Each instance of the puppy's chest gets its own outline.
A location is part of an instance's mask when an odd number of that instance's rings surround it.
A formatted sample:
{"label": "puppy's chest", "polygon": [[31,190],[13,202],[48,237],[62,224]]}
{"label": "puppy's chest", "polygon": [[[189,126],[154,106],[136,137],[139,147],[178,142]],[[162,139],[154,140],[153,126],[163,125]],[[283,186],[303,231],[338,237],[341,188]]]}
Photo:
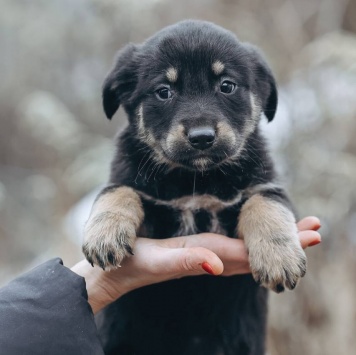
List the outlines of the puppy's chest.
{"label": "puppy's chest", "polygon": [[162,238],[182,235],[189,235],[197,233],[210,232],[226,235],[233,237],[237,222],[237,218],[241,201],[241,195],[238,194],[229,200],[221,200],[214,196],[205,194],[203,195],[185,196],[171,200],[162,200],[140,193],[145,210],[144,233],[147,237]]}

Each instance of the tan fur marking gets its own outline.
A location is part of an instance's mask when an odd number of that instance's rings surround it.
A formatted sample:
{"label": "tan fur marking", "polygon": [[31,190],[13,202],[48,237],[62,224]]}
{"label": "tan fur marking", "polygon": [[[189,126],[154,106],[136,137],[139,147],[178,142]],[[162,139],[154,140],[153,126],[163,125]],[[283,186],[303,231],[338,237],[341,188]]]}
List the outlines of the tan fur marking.
{"label": "tan fur marking", "polygon": [[140,139],[150,147],[153,149],[154,153],[159,157],[160,153],[157,146],[156,141],[153,135],[150,131],[150,130],[145,127],[144,119],[143,114],[143,107],[141,103],[137,111],[137,121],[138,132]]}
{"label": "tan fur marking", "polygon": [[226,201],[220,200],[216,197],[211,195],[203,194],[205,195],[193,195],[185,196],[180,198],[167,201],[165,200],[156,199],[142,192],[137,192],[145,199],[151,201],[159,205],[163,205],[182,210],[182,211],[187,210],[196,211],[194,210],[204,209],[212,213],[214,212],[218,212],[225,208],[233,206],[239,202],[242,197],[241,193],[238,194],[230,200]]}
{"label": "tan fur marking", "polygon": [[193,161],[193,165],[197,168],[197,170],[201,171],[205,171],[207,167],[211,162],[212,161],[208,158],[198,158]]}
{"label": "tan fur marking", "polygon": [[161,143],[167,147],[165,148],[169,151],[171,151],[173,150],[176,143],[184,139],[185,135],[184,134],[185,129],[183,125],[181,124],[176,125],[178,126],[174,126],[170,129],[168,134],[166,140]]}
{"label": "tan fur marking", "polygon": [[100,213],[109,211],[110,212],[119,214],[124,217],[137,228],[140,226],[143,217],[143,213],[141,201],[139,196],[132,188],[123,186],[116,189],[112,192],[105,193],[104,195],[100,196],[93,206],[90,217],[100,214]]}
{"label": "tan fur marking", "polygon": [[261,111],[262,109],[258,98],[251,92],[250,95],[250,102],[252,110],[251,117],[252,120],[256,122],[259,120],[261,113]]}
{"label": "tan fur marking", "polygon": [[[179,229],[176,235],[179,236],[191,235],[192,234],[197,233],[197,228],[195,223],[194,212],[195,209],[183,209],[185,210],[181,210],[181,224]],[[208,232],[215,233],[225,235],[227,234],[225,229],[221,227],[221,226],[217,217],[217,216],[216,212],[211,212],[211,210],[207,210],[212,213],[210,214],[212,215],[210,231]]]}
{"label": "tan fur marking", "polygon": [[220,75],[223,71],[225,67],[223,63],[220,61],[219,60],[215,61],[212,65],[212,69],[215,75]]}
{"label": "tan fur marking", "polygon": [[[131,188],[127,187],[121,187],[101,195],[94,204],[89,218],[85,226],[83,250],[88,260],[93,262],[105,268],[115,267],[119,266],[124,257],[128,255],[128,250],[132,249],[136,236],[136,232],[139,228],[143,220],[144,214],[140,198],[138,194]],[[110,254],[113,260],[110,260]]]}
{"label": "tan fur marking", "polygon": [[171,161],[167,158],[166,157],[163,152],[158,150],[159,149],[155,149],[155,155],[152,156],[153,160],[158,163],[161,164],[167,164],[167,171],[169,171],[175,169],[175,168],[183,166],[183,165],[178,164]]}
{"label": "tan fur marking", "polygon": [[[170,130],[167,136],[167,138],[162,140],[162,145],[166,151],[170,152],[171,153],[173,152],[176,145],[178,144],[186,141],[185,129],[183,125],[182,124],[178,124],[178,125],[173,126]],[[197,170],[204,171],[211,161],[209,158],[199,158],[201,159],[194,159],[193,163]]]}
{"label": "tan fur marking", "polygon": [[145,127],[143,119],[143,107],[141,103],[137,112],[138,124],[138,128],[140,135],[144,135],[145,133]]}
{"label": "tan fur marking", "polygon": [[215,233],[225,235],[227,235],[227,233],[225,229],[220,225],[219,220],[217,216],[217,214],[214,210],[214,212],[211,212],[212,217],[211,222],[211,226],[210,231],[211,233]]}
{"label": "tan fur marking", "polygon": [[143,107],[141,103],[137,112],[138,126],[138,132],[142,141],[149,145],[150,147],[154,149],[155,147],[155,139],[151,132],[145,127],[143,113]]}
{"label": "tan fur marking", "polygon": [[240,213],[238,225],[238,235],[245,240],[246,246],[249,252],[250,265],[254,278],[263,285],[277,291],[281,291],[283,287],[294,288],[300,277],[304,276],[306,268],[306,258],[298,237],[295,219],[291,211],[282,204],[258,194],[249,198],[242,208]]}
{"label": "tan fur marking", "polygon": [[189,235],[196,233],[196,228],[194,216],[193,212],[190,210],[185,210],[181,212],[181,222],[179,230],[177,234],[178,236],[182,236]]}
{"label": "tan fur marking", "polygon": [[177,81],[178,77],[178,73],[177,69],[176,69],[172,67],[170,67],[166,72],[166,76],[167,78],[170,82],[175,83]]}
{"label": "tan fur marking", "polygon": [[255,95],[254,96],[251,92],[250,97],[251,108],[252,110],[251,115],[248,119],[247,117],[245,125],[243,132],[240,135],[240,141],[239,146],[237,150],[234,155],[230,158],[232,159],[238,157],[245,148],[245,145],[247,140],[250,135],[250,134],[254,132],[258,124],[259,119],[261,112],[261,108],[259,104],[259,102]]}
{"label": "tan fur marking", "polygon": [[246,122],[244,130],[244,137],[247,139],[250,134],[253,133],[256,128],[258,124],[261,113],[261,108],[256,97],[253,93],[250,93],[251,114],[251,116]]}
{"label": "tan fur marking", "polygon": [[254,195],[269,191],[275,189],[279,189],[283,188],[276,182],[268,182],[270,183],[266,183],[254,185],[245,189],[244,191],[244,195],[247,197],[251,197]]}
{"label": "tan fur marking", "polygon": [[217,124],[217,131],[218,139],[222,139],[228,141],[229,145],[230,145],[234,146],[236,143],[236,137],[234,133],[233,128],[228,123],[221,121],[220,120]]}

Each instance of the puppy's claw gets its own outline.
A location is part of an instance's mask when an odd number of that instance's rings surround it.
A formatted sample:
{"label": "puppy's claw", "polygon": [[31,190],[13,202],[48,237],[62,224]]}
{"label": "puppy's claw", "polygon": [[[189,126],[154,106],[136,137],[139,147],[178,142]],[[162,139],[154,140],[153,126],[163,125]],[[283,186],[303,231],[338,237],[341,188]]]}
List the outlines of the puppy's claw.
{"label": "puppy's claw", "polygon": [[111,265],[115,265],[115,257],[113,253],[109,251],[107,254],[107,259],[109,264],[110,263]]}
{"label": "puppy's claw", "polygon": [[130,245],[126,244],[124,244],[124,247],[127,252],[132,255],[134,255],[133,251]]}
{"label": "puppy's claw", "polygon": [[268,241],[264,241],[263,245],[260,243],[254,247],[250,247],[249,250],[250,265],[255,281],[265,287],[269,288],[277,293],[282,293],[286,288],[293,290],[296,286],[299,279],[305,275],[306,271],[306,257],[300,245],[294,242],[295,238],[290,238],[291,241],[278,244],[274,243],[268,243]]}
{"label": "puppy's claw", "polygon": [[[94,267],[94,264],[92,258],[88,256],[87,259],[87,261],[92,265],[90,266]],[[83,251],[85,255],[85,251],[83,249]]]}
{"label": "puppy's claw", "polygon": [[103,261],[98,254],[97,256],[96,254],[96,258],[98,263],[101,268],[105,271],[105,265]]}
{"label": "puppy's claw", "polygon": [[298,282],[296,281],[288,281],[290,280],[286,281],[286,285],[288,289],[293,290],[296,286]]}
{"label": "puppy's claw", "polygon": [[132,247],[136,237],[136,233],[134,225],[122,220],[120,216],[104,214],[100,221],[95,220],[87,222],[86,229],[86,238],[83,247],[84,254],[89,262],[99,265],[104,270],[112,269],[119,266],[124,258],[130,255],[133,255]]}
{"label": "puppy's claw", "polygon": [[306,260],[303,260],[303,264],[301,268],[301,277],[304,277],[306,274],[307,269],[306,266]]}
{"label": "puppy's claw", "polygon": [[284,292],[285,288],[282,284],[278,284],[275,288],[275,292],[278,293]]}

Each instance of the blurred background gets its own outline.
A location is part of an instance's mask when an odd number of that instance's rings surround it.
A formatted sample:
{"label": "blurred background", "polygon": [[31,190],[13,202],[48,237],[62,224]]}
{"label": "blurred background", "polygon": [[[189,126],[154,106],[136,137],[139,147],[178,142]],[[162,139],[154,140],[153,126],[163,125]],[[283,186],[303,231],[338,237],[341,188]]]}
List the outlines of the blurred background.
{"label": "blurred background", "polygon": [[241,40],[254,43],[263,49],[279,83],[280,103],[276,119],[268,125],[262,122],[283,181],[288,188],[301,216],[316,215],[322,219],[322,244],[307,251],[309,263],[308,273],[295,291],[271,296],[268,351],[272,355],[309,355],[354,354],[356,347],[356,64],[356,0],[218,0],[165,1],[161,0],[61,0],[13,1],[0,0],[0,286],[21,272],[51,257],[61,256],[69,267],[80,259],[80,233],[97,188],[107,182],[115,132],[126,124],[122,109],[110,123],[105,119],[101,106],[101,84],[112,63],[116,51],[128,42],[140,42],[164,26],[186,18],[194,18],[212,21],[236,33]]}

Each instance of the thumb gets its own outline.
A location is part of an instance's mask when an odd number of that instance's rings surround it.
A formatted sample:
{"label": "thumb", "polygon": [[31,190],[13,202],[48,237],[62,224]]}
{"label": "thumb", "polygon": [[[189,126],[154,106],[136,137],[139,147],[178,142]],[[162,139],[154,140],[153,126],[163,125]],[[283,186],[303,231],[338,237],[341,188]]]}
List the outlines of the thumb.
{"label": "thumb", "polygon": [[219,275],[224,271],[224,266],[220,258],[214,253],[210,250],[202,247],[193,247],[189,248],[181,248],[172,250],[171,261],[174,260],[173,267],[175,270],[175,274],[179,277],[193,275],[206,274]]}

